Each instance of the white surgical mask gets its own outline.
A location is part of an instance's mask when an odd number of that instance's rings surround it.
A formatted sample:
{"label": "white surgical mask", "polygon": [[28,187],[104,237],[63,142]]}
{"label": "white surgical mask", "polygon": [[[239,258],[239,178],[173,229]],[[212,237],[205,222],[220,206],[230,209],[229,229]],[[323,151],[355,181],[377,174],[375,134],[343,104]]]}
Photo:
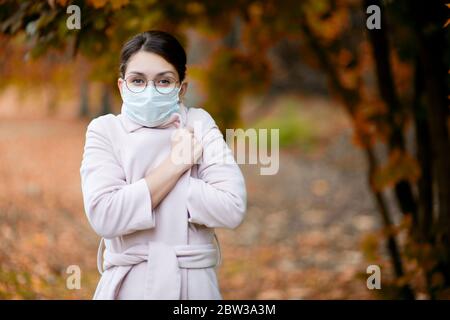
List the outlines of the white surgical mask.
{"label": "white surgical mask", "polygon": [[179,96],[178,96],[181,86],[177,88],[169,94],[162,94],[157,91],[153,85],[148,85],[143,92],[135,93],[129,90],[125,82],[122,82],[121,96],[123,101],[123,109],[127,116],[136,122],[144,126],[151,127],[157,126],[163,123],[175,112],[179,112],[180,108],[179,103]]}

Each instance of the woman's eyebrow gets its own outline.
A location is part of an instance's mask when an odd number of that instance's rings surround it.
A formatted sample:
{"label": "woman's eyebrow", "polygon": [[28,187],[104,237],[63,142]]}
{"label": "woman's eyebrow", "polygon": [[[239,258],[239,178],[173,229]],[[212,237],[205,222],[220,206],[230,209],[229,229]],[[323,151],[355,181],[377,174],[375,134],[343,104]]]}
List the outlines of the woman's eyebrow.
{"label": "woman's eyebrow", "polygon": [[[156,74],[156,76],[158,76],[163,75],[167,73],[170,73],[174,75],[176,74],[172,71],[168,70],[167,71],[163,71]],[[146,74],[142,72],[135,71],[131,71],[128,73],[132,74],[136,74],[139,75],[146,76]]]}
{"label": "woman's eyebrow", "polygon": [[162,75],[167,73],[171,73],[175,75],[176,74],[172,71],[171,71],[167,70],[169,71],[164,71],[157,74],[156,73],[157,76]]}
{"label": "woman's eyebrow", "polygon": [[146,76],[144,73],[136,71],[130,71],[129,74],[135,74],[139,75]]}

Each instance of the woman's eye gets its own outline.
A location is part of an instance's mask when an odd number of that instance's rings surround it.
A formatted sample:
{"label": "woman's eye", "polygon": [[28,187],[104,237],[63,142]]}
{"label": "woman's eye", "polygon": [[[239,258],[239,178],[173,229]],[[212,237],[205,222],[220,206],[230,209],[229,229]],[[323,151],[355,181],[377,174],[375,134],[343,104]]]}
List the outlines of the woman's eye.
{"label": "woman's eye", "polygon": [[166,85],[170,84],[170,80],[164,79],[162,79],[158,81],[158,84],[162,85]]}
{"label": "woman's eye", "polygon": [[137,85],[142,84],[143,84],[146,82],[142,79],[134,79],[133,78],[132,83]]}
{"label": "woman's eye", "polygon": [[156,81],[156,85],[160,87],[167,87],[172,86],[175,82],[176,81],[170,78],[163,78]]}

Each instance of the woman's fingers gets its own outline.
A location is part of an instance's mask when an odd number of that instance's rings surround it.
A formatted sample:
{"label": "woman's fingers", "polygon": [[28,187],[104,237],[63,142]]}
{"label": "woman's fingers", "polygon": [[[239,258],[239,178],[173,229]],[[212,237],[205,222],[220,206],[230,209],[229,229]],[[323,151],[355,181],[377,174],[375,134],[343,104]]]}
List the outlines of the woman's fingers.
{"label": "woman's fingers", "polygon": [[193,143],[192,154],[193,162],[194,164],[198,162],[198,161],[201,157],[203,149],[203,148],[200,142],[193,136]]}
{"label": "woman's fingers", "polygon": [[175,156],[179,157],[184,166],[188,168],[197,163],[200,158],[202,154],[203,148],[201,144],[195,136],[193,127],[185,126],[176,129],[172,137],[172,150]]}

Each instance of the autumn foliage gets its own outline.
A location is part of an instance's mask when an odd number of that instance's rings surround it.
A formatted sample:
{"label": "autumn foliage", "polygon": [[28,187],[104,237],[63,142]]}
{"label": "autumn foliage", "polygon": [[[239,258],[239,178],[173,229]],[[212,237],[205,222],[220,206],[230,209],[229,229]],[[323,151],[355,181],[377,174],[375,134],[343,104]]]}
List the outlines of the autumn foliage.
{"label": "autumn foliage", "polygon": [[[200,83],[205,93],[204,106],[215,116],[222,129],[241,125],[240,110],[244,97],[262,95],[268,99],[279,94],[273,80],[277,72],[270,58],[274,48],[284,41],[297,48],[292,61],[302,61],[317,73],[326,77],[330,96],[338,101],[352,123],[354,145],[363,151],[367,165],[367,181],[384,227],[379,233],[368,235],[361,248],[373,262],[377,262],[378,252],[383,245],[388,253],[393,272],[390,298],[415,299],[418,291],[426,291],[429,298],[450,298],[450,164],[448,76],[450,60],[448,25],[450,11],[443,1],[355,1],[351,0],[257,1],[146,1],[104,0],[73,1],[82,9],[81,30],[67,30],[66,25],[66,8],[72,1],[55,0],[51,1],[2,1],[0,5],[0,54],[5,57],[0,64],[0,87],[13,84],[26,87],[47,85],[53,88],[66,88],[68,79],[75,83],[80,99],[80,115],[89,115],[83,100],[87,79],[101,82],[103,112],[109,112],[117,77],[118,53],[123,42],[136,33],[155,27],[174,33],[186,46],[189,31],[194,30],[208,40],[211,46],[202,50],[209,53],[207,61],[196,62],[189,71]],[[366,26],[366,8],[373,3],[381,8],[381,29],[368,30]],[[395,208],[387,204],[387,193],[393,193]],[[65,91],[55,89],[55,101]],[[22,64],[24,56],[29,62]]]}

